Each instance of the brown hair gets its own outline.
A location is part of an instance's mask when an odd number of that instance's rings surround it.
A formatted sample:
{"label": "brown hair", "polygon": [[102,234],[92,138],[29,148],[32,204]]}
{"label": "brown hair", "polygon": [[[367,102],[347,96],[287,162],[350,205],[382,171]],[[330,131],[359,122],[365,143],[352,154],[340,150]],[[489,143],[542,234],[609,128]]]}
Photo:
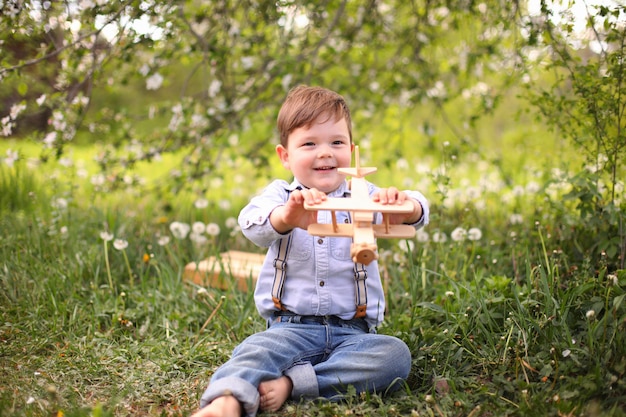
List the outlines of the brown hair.
{"label": "brown hair", "polygon": [[[294,130],[301,127],[309,127],[316,122],[324,122],[334,117],[335,122],[343,118],[346,120],[350,138],[349,138],[352,143],[352,127],[350,111],[344,98],[336,92],[320,87],[315,87],[300,85],[290,90],[279,112],[277,120],[277,126],[280,137],[281,144],[286,147],[290,133]],[[326,118],[319,120],[321,117]]]}

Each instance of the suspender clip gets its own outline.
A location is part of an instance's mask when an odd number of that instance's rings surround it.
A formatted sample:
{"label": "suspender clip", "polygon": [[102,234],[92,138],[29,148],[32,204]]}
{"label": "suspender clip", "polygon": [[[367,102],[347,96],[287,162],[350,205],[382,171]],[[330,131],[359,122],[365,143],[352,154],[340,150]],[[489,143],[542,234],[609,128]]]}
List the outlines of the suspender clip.
{"label": "suspender clip", "polygon": [[282,271],[286,270],[287,266],[287,264],[286,260],[276,258],[278,259],[274,259],[273,264],[274,268],[275,268]]}

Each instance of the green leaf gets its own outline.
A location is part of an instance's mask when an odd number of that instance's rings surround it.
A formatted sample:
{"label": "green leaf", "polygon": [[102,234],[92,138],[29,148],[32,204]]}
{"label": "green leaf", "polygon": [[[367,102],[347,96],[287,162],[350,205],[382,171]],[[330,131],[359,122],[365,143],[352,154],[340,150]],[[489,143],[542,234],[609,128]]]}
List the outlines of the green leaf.
{"label": "green leaf", "polygon": [[18,85],[17,89],[18,93],[22,96],[24,96],[27,94],[28,90],[28,86],[26,83],[22,82]]}

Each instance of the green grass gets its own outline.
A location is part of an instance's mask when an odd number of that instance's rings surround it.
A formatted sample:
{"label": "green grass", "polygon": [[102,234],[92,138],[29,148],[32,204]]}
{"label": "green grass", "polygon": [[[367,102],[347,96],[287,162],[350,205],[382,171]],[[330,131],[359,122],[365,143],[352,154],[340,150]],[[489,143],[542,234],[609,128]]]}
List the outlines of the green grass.
{"label": "green grass", "polygon": [[[139,188],[126,193],[102,193],[72,173],[51,177],[45,169],[29,170],[24,163],[12,168],[0,168],[0,395],[0,416],[95,415],[188,416],[195,408],[213,370],[228,358],[232,349],[246,336],[264,328],[250,293],[200,288],[181,279],[185,264],[228,249],[257,250],[227,226],[227,218],[236,216],[244,198],[258,189],[258,183],[227,184],[226,190],[236,188],[242,201],[235,200],[230,207],[219,208],[224,194],[215,195],[206,209],[193,208],[194,195],[174,196],[143,194]],[[387,281],[389,312],[380,332],[403,338],[413,351],[413,368],[405,389],[389,398],[352,395],[343,403],[288,403],[275,416],[397,415],[428,416],[625,415],[626,393],[626,273],[610,267],[610,261],[590,264],[567,255],[559,229],[567,215],[549,209],[560,197],[512,191],[527,178],[508,185],[492,172],[464,162],[449,167],[450,183],[434,182],[424,190],[434,204],[429,240],[405,252],[396,241],[380,241],[381,261]],[[174,221],[215,223],[220,225],[221,233],[202,244],[173,238],[167,226]],[[479,227],[483,235],[478,241],[455,241],[449,237],[455,227]],[[100,238],[104,230],[129,243],[126,249],[118,250]],[[421,189],[421,179],[399,169],[396,173]],[[446,242],[435,242],[432,235],[438,230],[449,236]],[[491,179],[498,188],[480,187],[481,179]],[[521,224],[509,220],[512,213],[523,216]],[[167,245],[158,244],[163,235],[171,238]],[[380,177],[386,180],[394,175],[384,170]],[[532,178],[544,184],[543,176]]]}

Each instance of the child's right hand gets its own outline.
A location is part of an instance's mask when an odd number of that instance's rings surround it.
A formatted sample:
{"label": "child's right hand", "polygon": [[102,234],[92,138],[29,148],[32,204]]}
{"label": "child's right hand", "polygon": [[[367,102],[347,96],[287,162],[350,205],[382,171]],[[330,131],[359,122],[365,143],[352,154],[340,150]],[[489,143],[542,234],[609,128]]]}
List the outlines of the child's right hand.
{"label": "child's right hand", "polygon": [[316,189],[312,188],[311,189],[295,190],[290,193],[289,198],[285,205],[276,208],[270,215],[270,221],[275,230],[281,233],[286,233],[294,228],[298,227],[306,230],[309,225],[317,222],[317,211],[305,210],[304,203],[312,205],[325,201],[327,198],[326,194]]}

